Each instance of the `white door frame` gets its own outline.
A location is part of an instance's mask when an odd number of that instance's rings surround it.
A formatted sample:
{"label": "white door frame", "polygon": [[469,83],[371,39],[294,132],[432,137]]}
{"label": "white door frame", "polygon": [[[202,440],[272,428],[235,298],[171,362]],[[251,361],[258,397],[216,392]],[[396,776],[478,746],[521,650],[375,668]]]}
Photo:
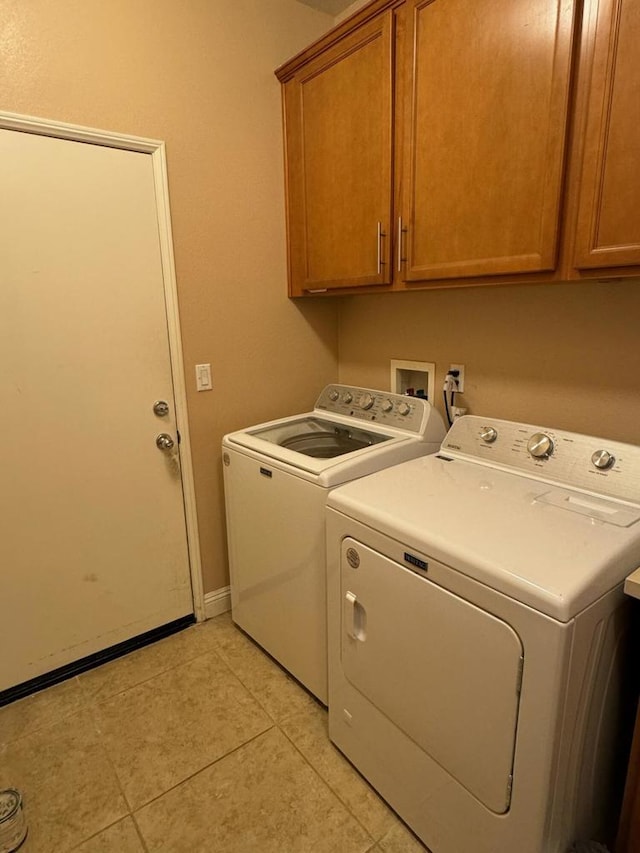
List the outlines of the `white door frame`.
{"label": "white door frame", "polygon": [[0,111],[0,129],[19,131],[145,153],[151,156],[154,181],[170,355],[170,359],[176,414],[176,424],[181,438],[180,447],[181,472],[191,583],[195,616],[198,621],[205,619],[205,608],[191,450],[184,373],[170,214],[165,146],[163,141],[125,135],[49,120]]}

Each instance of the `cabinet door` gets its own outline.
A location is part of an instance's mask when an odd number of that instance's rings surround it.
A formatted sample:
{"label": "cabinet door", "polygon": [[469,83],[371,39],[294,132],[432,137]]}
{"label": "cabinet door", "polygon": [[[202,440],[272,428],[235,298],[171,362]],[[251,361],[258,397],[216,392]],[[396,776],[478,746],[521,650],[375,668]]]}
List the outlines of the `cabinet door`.
{"label": "cabinet door", "polygon": [[286,141],[290,295],[300,295],[308,291],[391,283],[390,236],[392,193],[392,61],[393,13],[389,11],[342,40],[297,72],[284,88]]}
{"label": "cabinet door", "polygon": [[405,157],[407,180],[403,188],[403,279],[414,281],[553,270],[556,262],[575,4],[567,0],[409,0],[409,37],[407,41],[407,78],[413,81],[405,111]]}
{"label": "cabinet door", "polygon": [[587,19],[586,34],[595,33],[590,74],[585,73],[584,79],[590,82],[580,189],[574,263],[577,269],[640,264],[640,65],[638,54],[640,39],[640,0],[593,0],[586,6],[592,17]]}

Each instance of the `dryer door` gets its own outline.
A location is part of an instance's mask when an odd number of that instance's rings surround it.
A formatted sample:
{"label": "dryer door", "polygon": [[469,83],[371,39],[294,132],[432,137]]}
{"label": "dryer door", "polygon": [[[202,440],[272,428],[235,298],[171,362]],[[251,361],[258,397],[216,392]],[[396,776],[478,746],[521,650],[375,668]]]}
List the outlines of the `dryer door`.
{"label": "dryer door", "polygon": [[352,685],[483,804],[497,814],[505,813],[509,808],[524,647],[510,625],[349,537],[342,542],[341,577],[343,607],[341,652],[343,672]]}

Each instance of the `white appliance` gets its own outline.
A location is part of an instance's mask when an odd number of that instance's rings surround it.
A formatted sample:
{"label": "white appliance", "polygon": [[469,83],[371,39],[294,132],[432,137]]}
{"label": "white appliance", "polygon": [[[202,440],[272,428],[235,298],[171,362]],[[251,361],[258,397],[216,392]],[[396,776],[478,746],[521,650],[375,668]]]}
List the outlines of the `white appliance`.
{"label": "white appliance", "polygon": [[[615,818],[615,762],[625,765],[624,716],[635,711],[635,693],[624,664],[631,624],[622,581],[640,562],[640,448],[556,430],[469,416],[456,420],[438,454],[410,461],[338,488],[328,497],[327,524],[329,667],[329,729],[330,737],[434,853],[565,853],[576,839],[605,840],[608,819]],[[625,704],[624,689],[629,688],[634,700]]]}
{"label": "white appliance", "polygon": [[325,512],[326,496],[332,487],[406,460],[437,451],[446,431],[441,417],[425,399],[342,385],[329,385],[322,391],[312,412],[270,422],[226,435],[223,440],[223,461],[233,620],[326,705],[327,699]]}

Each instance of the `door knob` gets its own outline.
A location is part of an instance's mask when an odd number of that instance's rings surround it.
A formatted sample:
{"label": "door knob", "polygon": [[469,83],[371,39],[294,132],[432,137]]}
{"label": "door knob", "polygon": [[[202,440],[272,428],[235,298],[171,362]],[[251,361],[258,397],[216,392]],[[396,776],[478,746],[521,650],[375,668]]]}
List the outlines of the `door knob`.
{"label": "door knob", "polygon": [[169,434],[165,433],[160,433],[156,438],[156,445],[161,451],[168,452],[172,450],[174,446],[174,440]]}
{"label": "door knob", "polygon": [[154,403],[153,408],[154,414],[159,417],[165,417],[169,412],[169,406],[167,402],[163,400],[159,400]]}

